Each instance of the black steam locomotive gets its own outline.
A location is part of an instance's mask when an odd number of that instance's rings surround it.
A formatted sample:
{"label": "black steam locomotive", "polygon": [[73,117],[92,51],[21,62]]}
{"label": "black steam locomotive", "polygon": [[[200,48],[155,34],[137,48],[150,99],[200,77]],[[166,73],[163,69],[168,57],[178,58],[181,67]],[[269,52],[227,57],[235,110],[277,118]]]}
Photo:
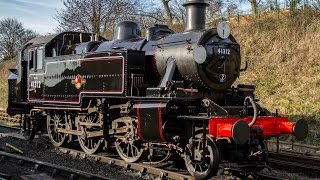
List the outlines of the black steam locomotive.
{"label": "black steam locomotive", "polygon": [[146,161],[161,162],[169,158],[171,154],[179,155],[184,159],[188,171],[197,178],[205,178],[217,171],[222,162],[235,162],[242,166],[264,164],[267,160],[266,138],[283,134],[293,134],[299,141],[305,138],[308,129],[304,119],[294,123],[288,122],[288,118],[272,114],[257,103],[254,97],[255,86],[240,84],[236,86],[232,85],[244,69],[241,69],[240,46],[230,33],[230,28],[227,23],[220,23],[217,28],[205,29],[205,16],[207,4],[204,0],[187,0],[184,5],[187,11],[187,26],[184,33],[176,33],[163,24],[148,28],[146,38],[141,37],[141,28],[136,22],[126,21],[117,24],[112,42],[99,36],[87,33],[69,32],[35,38],[27,43],[19,53],[19,61],[16,69],[12,69],[9,78],[9,104],[7,110],[10,115],[20,114],[22,118],[24,134],[30,140],[41,127],[46,126],[50,140],[56,147],[77,139],[82,149],[89,154],[95,153],[102,145],[109,148],[114,145],[120,157],[129,162],[135,162],[148,155]]}

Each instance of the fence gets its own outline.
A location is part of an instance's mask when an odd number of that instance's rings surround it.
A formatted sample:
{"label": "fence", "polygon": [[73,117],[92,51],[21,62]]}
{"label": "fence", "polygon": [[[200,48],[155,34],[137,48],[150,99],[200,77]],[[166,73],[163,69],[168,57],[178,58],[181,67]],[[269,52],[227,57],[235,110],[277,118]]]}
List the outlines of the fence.
{"label": "fence", "polygon": [[[320,0],[275,0],[271,1],[260,2],[257,10],[257,16],[260,17],[262,13],[274,11],[279,11],[288,10],[292,8],[297,9],[304,9],[307,7],[318,7],[320,10]],[[239,10],[233,12],[229,12],[225,11],[220,14],[219,17],[209,20],[213,21],[221,19],[225,20],[234,17],[238,17],[252,14],[252,10],[248,1],[245,5],[241,5],[243,6],[237,9]]]}

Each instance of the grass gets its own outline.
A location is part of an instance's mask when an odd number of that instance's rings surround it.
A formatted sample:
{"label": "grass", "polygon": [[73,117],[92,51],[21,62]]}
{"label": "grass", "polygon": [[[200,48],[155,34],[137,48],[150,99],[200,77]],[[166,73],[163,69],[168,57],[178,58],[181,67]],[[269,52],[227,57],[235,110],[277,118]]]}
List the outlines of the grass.
{"label": "grass", "polygon": [[277,109],[283,114],[290,116],[293,121],[301,117],[308,119],[310,129],[312,135],[306,141],[313,143],[320,143],[320,104],[320,55],[319,51],[320,47],[320,13],[307,10],[293,13],[291,15],[281,17],[271,16],[257,21],[253,21],[240,25],[233,26],[233,34],[240,44],[242,48],[242,56],[243,64],[247,60],[249,64],[249,69],[243,73],[237,83],[251,83],[257,85],[256,94],[262,104],[271,110]]}
{"label": "grass", "polygon": [[3,125],[14,127],[20,125],[17,123],[9,122],[0,120],[0,124]]}

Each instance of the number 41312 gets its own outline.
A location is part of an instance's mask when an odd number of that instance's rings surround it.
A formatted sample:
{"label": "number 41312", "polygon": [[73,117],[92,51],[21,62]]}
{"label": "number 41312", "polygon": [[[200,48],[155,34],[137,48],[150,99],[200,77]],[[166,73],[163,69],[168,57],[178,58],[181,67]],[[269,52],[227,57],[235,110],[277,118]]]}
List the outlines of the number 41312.
{"label": "number 41312", "polygon": [[231,50],[230,49],[218,48],[218,54],[229,55],[231,55]]}

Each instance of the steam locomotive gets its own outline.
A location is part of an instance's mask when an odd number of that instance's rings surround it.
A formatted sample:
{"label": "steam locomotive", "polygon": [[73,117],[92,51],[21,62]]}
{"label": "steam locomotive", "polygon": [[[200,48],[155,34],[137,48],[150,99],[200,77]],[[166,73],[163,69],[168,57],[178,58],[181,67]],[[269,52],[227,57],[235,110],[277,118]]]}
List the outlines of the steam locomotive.
{"label": "steam locomotive", "polygon": [[100,36],[88,33],[68,32],[35,38],[25,44],[19,53],[19,60],[16,69],[12,69],[8,80],[9,88],[7,112],[11,115],[21,115],[24,134],[30,140],[44,126],[54,147],[77,140],[84,151],[89,154],[95,153],[103,146],[107,148],[115,147],[120,157],[129,162],[136,162],[142,159],[152,162],[163,162],[173,154],[178,155],[183,159],[190,174],[199,179],[208,177],[218,171],[220,165],[226,162],[236,162],[240,167],[260,164],[264,165],[268,158],[266,139],[284,134],[292,134],[299,140],[304,140],[309,128],[304,120],[300,120],[295,123],[288,122],[288,118],[271,113],[259,105],[254,96],[255,86],[244,84],[233,85],[235,81],[246,68],[241,69],[240,46],[230,32],[230,26],[224,22],[220,23],[217,28],[205,29],[207,3],[203,0],[186,0],[187,23],[184,33],[176,33],[164,25],[156,25],[147,30],[145,38],[141,37],[141,28],[137,23],[130,21],[121,22],[116,27],[113,40],[109,41]]}

